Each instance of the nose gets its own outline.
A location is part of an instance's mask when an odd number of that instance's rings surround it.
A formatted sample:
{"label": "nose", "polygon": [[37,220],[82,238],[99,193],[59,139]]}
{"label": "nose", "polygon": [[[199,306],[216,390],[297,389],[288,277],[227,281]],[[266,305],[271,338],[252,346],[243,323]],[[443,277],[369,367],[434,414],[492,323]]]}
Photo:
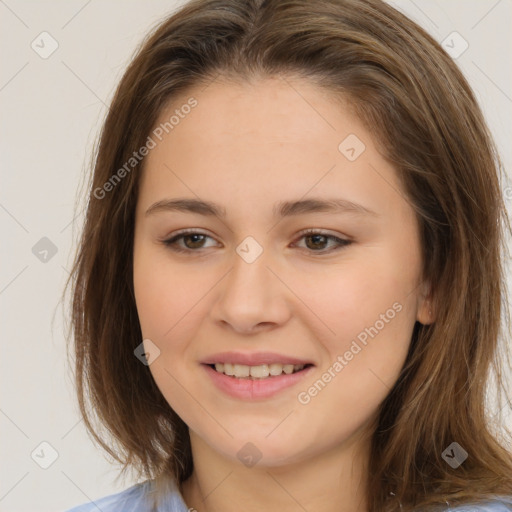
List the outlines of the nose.
{"label": "nose", "polygon": [[232,260],[232,267],[216,288],[211,314],[214,321],[239,333],[253,333],[271,329],[286,323],[290,316],[290,299],[294,296],[279,277],[279,270],[265,249],[256,260],[251,262],[246,261],[238,253],[234,252]]}

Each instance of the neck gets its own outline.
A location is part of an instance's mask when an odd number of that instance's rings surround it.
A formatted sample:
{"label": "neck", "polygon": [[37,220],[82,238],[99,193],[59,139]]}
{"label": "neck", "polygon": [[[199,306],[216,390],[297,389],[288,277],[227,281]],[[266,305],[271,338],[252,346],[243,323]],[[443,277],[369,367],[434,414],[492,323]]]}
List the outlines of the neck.
{"label": "neck", "polygon": [[295,512],[301,509],[310,512],[367,512],[366,497],[366,480],[369,452],[369,440],[358,433],[341,445],[331,447],[318,455],[309,457],[305,456],[302,460],[293,464],[276,466],[261,466],[246,467],[237,460],[229,459],[215,451],[200,438],[190,431],[194,470],[190,478],[182,484],[180,489],[187,506],[199,512],[223,512],[227,510],[243,510],[249,512],[265,510],[278,510],[282,512]]}

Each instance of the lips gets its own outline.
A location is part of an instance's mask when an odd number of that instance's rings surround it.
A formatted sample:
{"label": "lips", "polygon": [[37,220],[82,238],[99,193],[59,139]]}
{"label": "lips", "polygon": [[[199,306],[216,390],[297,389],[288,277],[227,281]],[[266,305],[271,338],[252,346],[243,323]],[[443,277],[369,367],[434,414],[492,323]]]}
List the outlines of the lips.
{"label": "lips", "polygon": [[[259,352],[247,353],[236,351],[217,353],[205,358],[201,365],[215,387],[225,394],[233,398],[245,400],[253,400],[268,399],[295,385],[313,370],[316,365],[310,360],[273,352]],[[239,377],[233,375],[228,375],[215,369],[225,370],[227,366],[228,373],[244,375],[250,370],[251,376]],[[273,375],[280,364],[283,372],[278,375]]]}
{"label": "lips", "polygon": [[278,376],[271,376],[264,378],[240,378],[226,375],[217,371],[209,365],[203,364],[201,366],[216,388],[224,394],[232,398],[240,400],[266,400],[285,392],[286,389],[291,389],[304,379],[314,371],[313,365],[307,366],[301,370],[290,374],[283,373]]}

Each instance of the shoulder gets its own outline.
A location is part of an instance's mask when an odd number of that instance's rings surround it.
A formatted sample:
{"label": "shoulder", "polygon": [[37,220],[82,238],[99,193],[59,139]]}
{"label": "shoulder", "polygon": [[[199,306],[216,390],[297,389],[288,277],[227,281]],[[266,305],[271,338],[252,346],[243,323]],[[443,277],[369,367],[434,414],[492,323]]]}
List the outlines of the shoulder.
{"label": "shoulder", "polygon": [[[103,512],[153,512],[151,496],[152,488],[152,481],[148,481],[136,484],[118,493],[106,496],[77,506],[65,512],[96,512],[100,510]],[[167,512],[187,512],[188,510],[179,491],[175,488],[165,499],[165,506],[164,510]]]}
{"label": "shoulder", "polygon": [[456,506],[446,509],[446,512],[512,512],[512,495],[510,496],[499,496],[484,502],[472,504],[468,504]]}

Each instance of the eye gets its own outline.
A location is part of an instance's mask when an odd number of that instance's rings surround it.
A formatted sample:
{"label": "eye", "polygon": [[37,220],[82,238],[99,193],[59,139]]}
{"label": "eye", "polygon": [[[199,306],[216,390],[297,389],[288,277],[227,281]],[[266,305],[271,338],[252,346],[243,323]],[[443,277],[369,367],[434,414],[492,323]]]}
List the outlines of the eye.
{"label": "eye", "polygon": [[[210,236],[196,231],[189,230],[187,231],[182,231],[170,238],[161,242],[168,247],[177,252],[193,252],[199,249],[205,248],[204,243],[206,239],[211,238]],[[185,247],[179,245],[178,242],[182,242],[184,243]]]}
{"label": "eye", "polygon": [[[352,240],[344,239],[315,230],[311,229],[302,233],[300,240],[304,239],[306,243],[306,247],[313,252],[325,254],[342,249],[352,243]],[[324,250],[329,241],[334,243],[334,247],[329,250]]]}
{"label": "eye", "polygon": [[[336,236],[327,234],[317,230],[310,229],[302,233],[299,240],[305,239],[306,247],[310,252],[324,254],[339,250],[351,244],[353,240],[343,239]],[[199,249],[209,248],[205,245],[206,239],[214,239],[206,234],[196,231],[190,230],[186,230],[178,233],[166,240],[161,241],[166,246],[177,252],[199,252]],[[326,250],[326,245],[327,247],[330,241],[335,246]]]}

